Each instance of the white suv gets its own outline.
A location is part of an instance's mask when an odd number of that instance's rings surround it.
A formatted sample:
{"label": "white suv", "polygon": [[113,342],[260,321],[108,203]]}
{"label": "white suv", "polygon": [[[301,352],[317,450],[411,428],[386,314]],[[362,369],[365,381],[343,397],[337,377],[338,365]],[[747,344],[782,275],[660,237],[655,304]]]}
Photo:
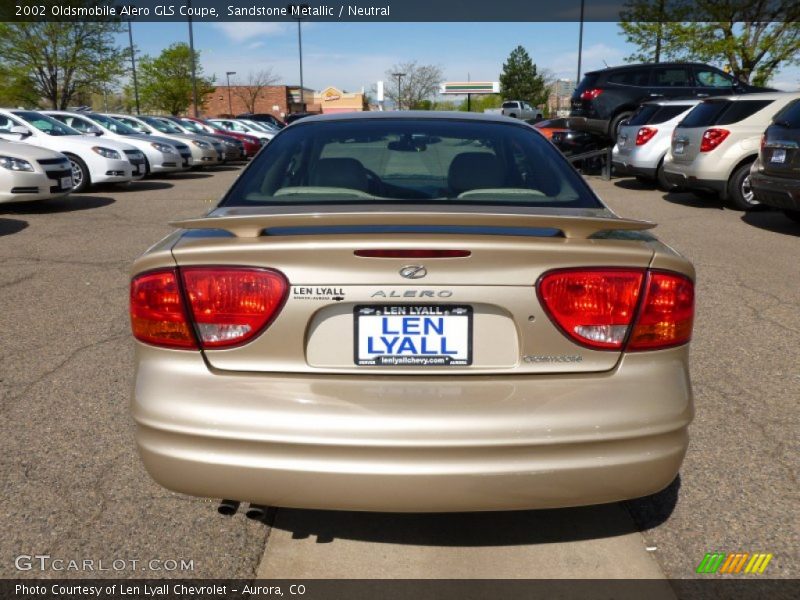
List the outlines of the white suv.
{"label": "white suv", "polygon": [[650,182],[655,181],[661,189],[667,191],[672,187],[664,176],[663,162],[670,148],[672,132],[679,122],[692,108],[698,104],[700,100],[674,100],[649,102],[642,104],[632,116],[621,124],[617,138],[617,142],[612,151],[612,162],[616,174],[634,176],[639,180]]}
{"label": "white suv", "polygon": [[189,168],[183,166],[183,160],[178,150],[170,140],[156,136],[150,136],[139,133],[121,122],[97,113],[80,113],[65,111],[42,111],[46,114],[87,135],[101,135],[106,139],[110,139],[128,143],[139,149],[144,156],[141,168],[144,174],[173,172]]}
{"label": "white suv", "polygon": [[71,165],[66,156],[53,151],[28,144],[0,141],[0,203],[11,202],[44,200],[62,197],[69,193],[73,186]]}
{"label": "white suv", "polygon": [[665,177],[670,184],[691,190],[701,197],[720,197],[738,210],[751,210],[759,205],[750,186],[750,168],[759,153],[761,136],[770,123],[773,116],[791,101],[800,98],[800,92],[773,92],[714,97],[701,102],[685,116],[675,129],[672,136],[671,149],[664,162]]}
{"label": "white suv", "polygon": [[0,138],[10,141],[18,141],[47,148],[63,154],[70,160],[74,185],[72,191],[79,192],[86,190],[91,184],[110,183],[126,183],[134,180],[134,167],[128,158],[143,159],[143,155],[132,145],[112,140],[99,140],[94,137],[88,137],[56,120],[36,111],[0,109]]}

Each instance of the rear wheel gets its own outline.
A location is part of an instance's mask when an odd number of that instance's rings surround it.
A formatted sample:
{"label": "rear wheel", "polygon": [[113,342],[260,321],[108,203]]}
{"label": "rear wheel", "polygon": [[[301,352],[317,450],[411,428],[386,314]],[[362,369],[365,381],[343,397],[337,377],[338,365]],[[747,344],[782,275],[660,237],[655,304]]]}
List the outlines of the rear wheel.
{"label": "rear wheel", "polygon": [[800,210],[793,210],[787,209],[783,211],[786,216],[790,219],[796,222],[800,223]]}
{"label": "rear wheel", "polygon": [[518,116],[514,113],[510,113],[508,116],[512,118],[516,118]]}
{"label": "rear wheel", "polygon": [[91,182],[88,168],[83,160],[76,156],[71,154],[65,154],[70,162],[72,172],[72,176],[74,185],[71,191],[76,193],[85,191],[89,186]]}
{"label": "rear wheel", "polygon": [[740,166],[733,174],[728,183],[728,196],[730,207],[744,211],[751,211],[761,206],[760,202],[755,198],[750,182],[750,171],[751,163]]}
{"label": "rear wheel", "polygon": [[608,134],[612,141],[616,142],[620,127],[623,121],[627,120],[631,117],[633,113],[629,111],[624,111],[616,116],[612,119],[609,127]]}

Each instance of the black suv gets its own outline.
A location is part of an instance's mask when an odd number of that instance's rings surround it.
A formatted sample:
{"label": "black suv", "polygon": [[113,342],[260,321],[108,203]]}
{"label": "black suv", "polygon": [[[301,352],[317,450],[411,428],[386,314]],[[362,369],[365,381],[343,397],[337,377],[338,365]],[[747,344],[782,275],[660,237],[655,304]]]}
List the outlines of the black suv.
{"label": "black suv", "polygon": [[606,135],[615,141],[620,123],[629,118],[642,102],[657,99],[672,99],[703,98],[712,96],[771,91],[775,90],[753,86],[739,82],[730,75],[715,67],[700,63],[648,63],[614,67],[586,73],[571,98],[571,127]]}
{"label": "black suv", "polygon": [[756,200],[766,205],[782,209],[788,217],[800,223],[800,100],[795,100],[773,117],[772,123],[763,134],[759,157],[751,170],[750,183]]}

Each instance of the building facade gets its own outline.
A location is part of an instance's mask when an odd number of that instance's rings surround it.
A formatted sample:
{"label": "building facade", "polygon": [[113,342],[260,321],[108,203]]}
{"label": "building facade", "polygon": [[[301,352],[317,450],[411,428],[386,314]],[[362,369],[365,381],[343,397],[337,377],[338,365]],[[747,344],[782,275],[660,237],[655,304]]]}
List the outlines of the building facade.
{"label": "building facade", "polygon": [[567,116],[570,109],[570,98],[576,86],[574,81],[569,79],[559,79],[551,86],[548,101],[548,113],[552,116]]}
{"label": "building facade", "polygon": [[301,112],[324,113],[364,111],[364,93],[346,93],[334,87],[329,87],[319,92],[305,88],[301,91],[299,86],[267,86],[257,89],[250,86],[218,86],[204,98],[203,114],[210,117],[241,114],[250,112],[259,113],[269,113],[281,119],[292,113]]}

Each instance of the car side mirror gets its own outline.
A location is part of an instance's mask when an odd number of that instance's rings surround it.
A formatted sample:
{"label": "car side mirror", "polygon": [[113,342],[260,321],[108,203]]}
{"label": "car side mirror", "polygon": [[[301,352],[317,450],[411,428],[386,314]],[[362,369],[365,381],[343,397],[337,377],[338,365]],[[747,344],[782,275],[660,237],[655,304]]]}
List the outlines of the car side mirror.
{"label": "car side mirror", "polygon": [[31,130],[26,127],[19,125],[17,125],[10,128],[10,133],[20,135],[23,139],[32,135]]}
{"label": "car side mirror", "polygon": [[88,134],[92,135],[99,136],[103,135],[103,132],[99,128],[94,126],[91,126],[86,129],[85,133]]}

